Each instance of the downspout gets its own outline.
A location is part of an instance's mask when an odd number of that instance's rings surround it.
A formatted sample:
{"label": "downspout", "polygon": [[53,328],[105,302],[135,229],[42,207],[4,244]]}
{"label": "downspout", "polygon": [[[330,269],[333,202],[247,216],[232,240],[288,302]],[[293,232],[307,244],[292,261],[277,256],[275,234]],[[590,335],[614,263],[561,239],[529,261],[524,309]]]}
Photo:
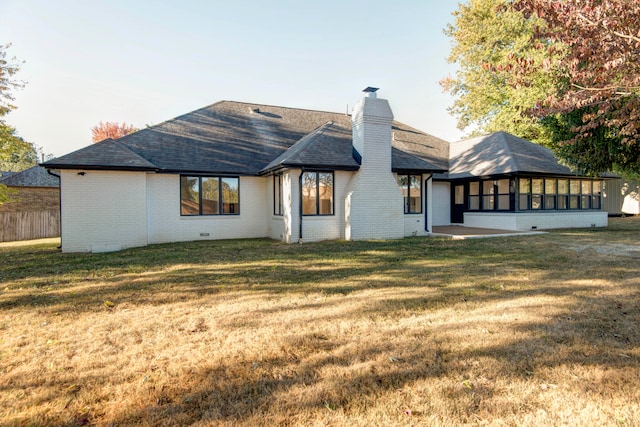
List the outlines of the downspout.
{"label": "downspout", "polygon": [[47,169],[47,173],[52,176],[58,178],[59,182],[59,218],[60,240],[60,245],[56,248],[61,249],[62,249],[62,210],[61,212],[62,207],[61,198],[62,192],[61,183],[61,179],[60,175],[54,173],[49,169]]}
{"label": "downspout", "polygon": [[[428,204],[428,197],[425,197],[425,230],[426,232],[430,232],[428,225],[428,221],[429,217],[428,212],[429,205]],[[431,173],[427,179],[425,181],[425,196],[429,196],[430,195],[432,196],[431,192],[428,191],[428,185],[429,181],[431,181],[433,177],[433,173]]]}
{"label": "downspout", "polygon": [[299,177],[299,236],[298,243],[303,243],[303,228],[302,221],[303,217],[302,196],[302,177],[304,173],[304,167],[302,167],[301,170]]}

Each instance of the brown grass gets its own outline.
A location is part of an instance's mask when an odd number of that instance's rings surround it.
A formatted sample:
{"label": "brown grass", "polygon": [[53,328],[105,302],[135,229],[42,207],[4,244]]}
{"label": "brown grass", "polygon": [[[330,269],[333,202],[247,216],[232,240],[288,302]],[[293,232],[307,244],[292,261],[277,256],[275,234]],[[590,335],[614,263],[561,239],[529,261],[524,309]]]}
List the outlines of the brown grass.
{"label": "brown grass", "polygon": [[53,243],[0,247],[0,422],[4,425],[353,425],[448,425],[595,425],[640,426],[640,218],[612,219],[609,229],[563,230],[540,236],[461,241],[433,238],[417,238],[391,242],[332,242],[286,246],[267,240],[204,242],[154,246],[110,254],[60,254]]}

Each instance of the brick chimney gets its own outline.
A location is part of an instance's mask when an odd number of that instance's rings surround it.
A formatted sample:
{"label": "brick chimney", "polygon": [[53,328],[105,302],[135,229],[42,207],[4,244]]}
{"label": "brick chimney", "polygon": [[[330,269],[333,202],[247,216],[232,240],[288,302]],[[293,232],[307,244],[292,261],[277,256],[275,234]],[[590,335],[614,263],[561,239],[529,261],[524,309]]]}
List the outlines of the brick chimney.
{"label": "brick chimney", "polygon": [[391,170],[391,156],[392,126],[393,114],[387,100],[377,98],[377,88],[368,87],[364,90],[365,95],[354,108],[352,117],[353,145],[361,157],[361,166],[347,186],[345,238],[354,240],[377,239],[392,239],[404,237],[403,198],[396,179]]}

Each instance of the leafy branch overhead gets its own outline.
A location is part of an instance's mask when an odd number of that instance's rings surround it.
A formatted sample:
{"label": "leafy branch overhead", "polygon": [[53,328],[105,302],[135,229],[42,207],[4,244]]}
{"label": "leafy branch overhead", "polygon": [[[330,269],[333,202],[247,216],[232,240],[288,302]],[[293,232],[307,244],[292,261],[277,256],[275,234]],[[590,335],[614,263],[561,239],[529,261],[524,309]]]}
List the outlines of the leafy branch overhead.
{"label": "leafy branch overhead", "polygon": [[623,0],[470,0],[454,13],[455,23],[446,28],[445,33],[453,39],[453,47],[448,61],[458,65],[458,72],[441,83],[456,98],[450,111],[457,117],[460,129],[472,128],[477,134],[503,130],[550,147],[562,158],[580,172],[593,174],[609,170],[631,174],[640,173],[640,3]]}

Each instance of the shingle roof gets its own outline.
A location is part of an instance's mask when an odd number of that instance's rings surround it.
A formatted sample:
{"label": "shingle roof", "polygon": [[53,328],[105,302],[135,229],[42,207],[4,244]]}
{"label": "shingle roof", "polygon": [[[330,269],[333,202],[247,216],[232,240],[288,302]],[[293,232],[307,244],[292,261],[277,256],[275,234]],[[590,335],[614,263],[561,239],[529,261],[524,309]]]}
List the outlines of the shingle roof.
{"label": "shingle roof", "polygon": [[264,168],[263,172],[271,171],[281,167],[297,167],[330,168],[342,170],[357,170],[359,166],[359,154],[354,156],[351,140],[352,131],[333,122],[328,122],[303,137]]}
{"label": "shingle roof", "polygon": [[[50,168],[142,169],[169,172],[256,175],[270,171],[279,164],[320,166],[339,169],[357,168],[358,162],[352,150],[351,117],[345,114],[227,101],[222,101],[128,135],[114,141],[95,144],[43,164]],[[435,165],[440,171],[448,160],[447,142],[393,121],[395,140],[392,145],[405,153],[394,160],[394,164],[400,168]],[[411,150],[403,149],[406,144]]]}
{"label": "shingle roof", "polygon": [[58,168],[62,169],[71,167],[75,168],[94,169],[155,170],[157,167],[133,151],[119,140],[107,139],[86,147],[59,158],[53,159],[42,164],[50,168]]}
{"label": "shingle roof", "polygon": [[497,132],[488,135],[457,142],[450,144],[451,160],[448,177],[452,179],[495,175],[521,173],[571,176],[576,175],[569,168],[561,164],[550,150],[542,146],[504,132]]}
{"label": "shingle roof", "polygon": [[0,179],[0,184],[3,184],[7,186],[20,187],[59,187],[59,178],[49,174],[45,168],[38,166],[34,166],[23,171],[4,175]]}

